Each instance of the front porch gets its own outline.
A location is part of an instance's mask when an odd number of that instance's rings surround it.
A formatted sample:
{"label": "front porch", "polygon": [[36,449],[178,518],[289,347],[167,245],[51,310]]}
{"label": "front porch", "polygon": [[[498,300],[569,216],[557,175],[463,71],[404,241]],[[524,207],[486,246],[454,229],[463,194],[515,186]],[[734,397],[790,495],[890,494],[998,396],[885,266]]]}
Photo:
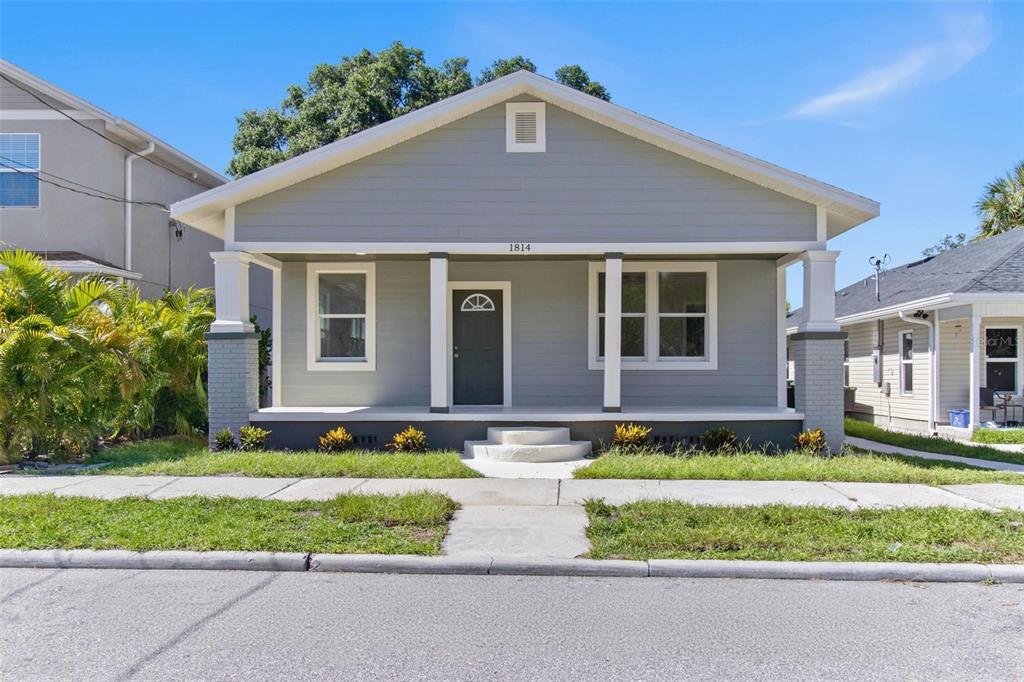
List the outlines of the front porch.
{"label": "front porch", "polygon": [[[833,285],[835,252],[777,253],[539,254],[508,256],[465,254],[338,254],[252,253],[234,251],[213,254],[217,268],[217,319],[211,330],[211,432],[252,422],[273,430],[272,447],[312,448],[320,434],[342,423],[366,446],[381,446],[410,422],[426,430],[433,447],[456,447],[482,436],[488,426],[552,425],[570,428],[573,439],[609,443],[616,423],[637,422],[651,426],[661,444],[689,443],[710,428],[725,426],[753,444],[787,447],[801,428],[825,428],[834,450],[842,443],[841,346],[832,317],[831,297],[816,294]],[[250,265],[269,267],[274,273],[271,406],[257,410],[248,361],[252,343],[244,290]],[[807,383],[795,410],[786,407],[785,322],[785,267],[799,257],[805,261],[805,292],[814,313],[798,341],[797,361],[815,381]]]}
{"label": "front porch", "polygon": [[634,408],[611,415],[598,408],[456,406],[443,413],[432,411],[427,406],[351,407],[289,407],[263,408],[250,414],[250,422],[272,431],[271,446],[280,448],[307,449],[313,447],[319,435],[343,423],[362,447],[383,447],[394,433],[412,424],[425,431],[432,447],[461,450],[466,441],[480,440],[486,436],[488,427],[516,427],[537,426],[569,428],[573,440],[592,442],[594,446],[611,443],[615,425],[626,422],[642,423],[651,427],[653,442],[668,447],[690,445],[709,429],[725,426],[755,447],[775,445],[787,447],[802,427],[804,415],[791,409],[774,407],[752,407]]}

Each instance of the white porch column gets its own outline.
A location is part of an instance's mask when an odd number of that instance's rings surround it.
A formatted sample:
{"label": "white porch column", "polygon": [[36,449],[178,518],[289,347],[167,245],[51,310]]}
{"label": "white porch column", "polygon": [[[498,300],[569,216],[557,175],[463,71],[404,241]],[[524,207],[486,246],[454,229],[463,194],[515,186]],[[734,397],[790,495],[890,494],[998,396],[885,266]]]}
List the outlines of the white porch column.
{"label": "white porch column", "polygon": [[622,253],[607,253],[606,258],[605,283],[605,315],[604,352],[604,387],[603,412],[621,412],[621,319],[622,285]]}
{"label": "white porch column", "polygon": [[829,448],[832,452],[840,452],[844,439],[843,342],[846,337],[835,321],[835,262],[838,251],[812,251],[802,254],[804,301],[807,316],[791,339],[795,378],[795,409],[804,415],[804,429],[823,429]]}
{"label": "white porch column", "polygon": [[838,331],[839,327],[835,320],[835,264],[839,251],[808,251],[801,255],[803,266],[803,290],[804,306],[808,313],[805,322],[800,325],[799,331],[816,332],[820,331],[831,332]]}
{"label": "white porch column", "polygon": [[972,314],[970,321],[970,353],[969,384],[970,414],[970,430],[972,431],[980,425],[980,398],[981,376],[981,358],[984,351],[983,341],[981,337],[981,318]]}
{"label": "white porch column", "polygon": [[216,333],[229,332],[253,332],[253,326],[249,321],[249,266],[253,259],[249,253],[235,251],[211,252],[215,265],[215,288],[216,318],[209,331]]}
{"label": "white porch column", "polygon": [[430,412],[444,413],[449,411],[448,396],[448,367],[449,359],[447,294],[448,282],[448,253],[430,253],[430,370],[431,384]]}

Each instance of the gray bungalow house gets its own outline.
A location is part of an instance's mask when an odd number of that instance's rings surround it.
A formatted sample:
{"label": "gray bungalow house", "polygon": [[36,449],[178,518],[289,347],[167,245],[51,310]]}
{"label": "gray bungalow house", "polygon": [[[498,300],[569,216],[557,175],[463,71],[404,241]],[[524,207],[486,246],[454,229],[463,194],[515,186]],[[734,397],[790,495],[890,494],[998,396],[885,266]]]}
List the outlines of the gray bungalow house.
{"label": "gray bungalow house", "polygon": [[[225,250],[216,253],[217,318],[210,332],[210,431],[254,423],[273,429],[273,444],[310,447],[318,433],[342,422],[365,444],[379,443],[410,422],[424,429],[433,445],[455,447],[497,425],[564,425],[580,440],[608,440],[616,422],[635,421],[653,425],[656,435],[671,442],[722,424],[755,441],[787,443],[800,428],[823,427],[833,448],[842,444],[842,336],[834,319],[834,253],[826,241],[878,215],[876,202],[691,135],[528,72],[518,72],[173,205],[172,216],[225,240]],[[259,410],[256,401],[256,343],[248,322],[247,271],[255,265],[273,272],[273,405]],[[810,315],[793,338],[795,362],[804,379],[793,410],[786,407],[786,324],[784,267],[802,258]]]}
{"label": "gray bungalow house", "polygon": [[[885,271],[878,280],[877,298],[874,275],[835,292],[837,322],[848,336],[844,354],[844,378],[847,414],[882,426],[963,436],[983,423],[1014,423],[1024,419],[1024,228],[1016,230]],[[795,335],[806,315],[803,308],[790,315],[789,331]],[[962,411],[954,416],[954,425],[950,425],[950,411]],[[797,367],[795,381],[798,386],[802,378]]]}

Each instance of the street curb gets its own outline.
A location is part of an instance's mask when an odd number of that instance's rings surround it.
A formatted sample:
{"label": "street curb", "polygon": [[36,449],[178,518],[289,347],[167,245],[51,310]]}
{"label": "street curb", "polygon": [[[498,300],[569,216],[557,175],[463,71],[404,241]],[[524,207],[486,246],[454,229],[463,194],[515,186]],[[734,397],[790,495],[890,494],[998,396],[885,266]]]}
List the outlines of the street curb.
{"label": "street curb", "polygon": [[433,557],[410,555],[335,554],[314,554],[310,556],[309,570],[313,572],[399,573],[408,574],[467,575],[486,575],[491,564],[491,557],[465,558],[446,556]]}
{"label": "street curb", "polygon": [[26,550],[0,549],[0,568],[223,570],[458,575],[511,575],[534,576],[700,578],[869,581],[976,582],[1024,583],[1024,565],[958,563],[954,564],[866,562],[796,562],[689,560],[657,560],[641,561],[619,560],[565,559],[539,557],[486,556],[472,557],[352,554],[322,554],[214,551],[209,552],[177,551],[132,552],[125,550]]}
{"label": "street curb", "polygon": [[125,550],[97,550],[85,549],[63,550],[0,550],[0,568],[75,568],[130,569],[209,570],[294,571],[307,571],[307,554],[303,553],[213,551],[206,552],[188,551],[158,551],[136,552]]}

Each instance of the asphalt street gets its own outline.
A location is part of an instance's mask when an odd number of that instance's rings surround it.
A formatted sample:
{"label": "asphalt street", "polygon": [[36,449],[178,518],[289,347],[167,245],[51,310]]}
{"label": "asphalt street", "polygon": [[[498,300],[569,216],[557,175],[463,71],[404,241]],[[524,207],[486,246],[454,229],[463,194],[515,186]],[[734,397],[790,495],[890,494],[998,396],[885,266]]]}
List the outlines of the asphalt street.
{"label": "asphalt street", "polygon": [[469,576],[427,576],[242,572],[0,569],[0,678],[7,680],[435,679],[456,680],[681,679],[836,680],[1024,680],[1024,585],[865,583],[856,582]]}

